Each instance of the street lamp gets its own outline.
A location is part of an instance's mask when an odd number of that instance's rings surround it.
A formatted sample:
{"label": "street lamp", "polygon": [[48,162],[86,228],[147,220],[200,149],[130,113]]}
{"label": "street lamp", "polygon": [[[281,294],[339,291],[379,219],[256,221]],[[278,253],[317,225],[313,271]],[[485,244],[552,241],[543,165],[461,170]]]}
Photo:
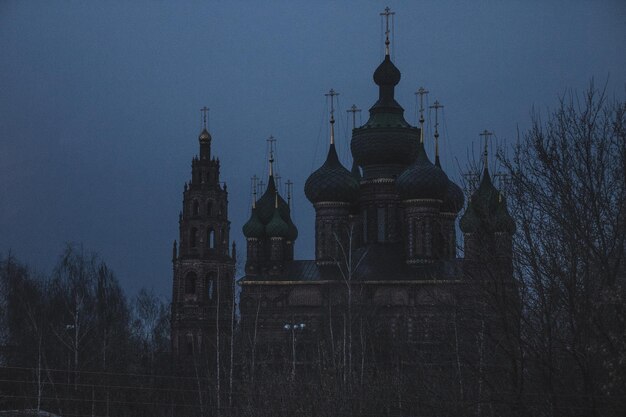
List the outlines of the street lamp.
{"label": "street lamp", "polygon": [[292,379],[295,380],[296,364],[296,338],[295,334],[297,330],[304,330],[306,323],[287,323],[283,326],[286,331],[291,331],[292,343]]}

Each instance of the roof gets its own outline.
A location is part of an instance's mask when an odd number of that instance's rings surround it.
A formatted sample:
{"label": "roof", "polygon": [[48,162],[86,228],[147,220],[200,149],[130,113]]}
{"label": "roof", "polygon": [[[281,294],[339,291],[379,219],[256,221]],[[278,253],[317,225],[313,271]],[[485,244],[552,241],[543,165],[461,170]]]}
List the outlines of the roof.
{"label": "roof", "polygon": [[[456,280],[460,278],[461,265],[460,260],[442,261],[433,264],[419,265],[414,266],[406,264],[402,244],[371,244],[364,248],[358,249],[353,256],[355,264],[365,254],[363,259],[356,271],[354,279],[360,281],[421,281],[444,280]],[[296,260],[287,263],[281,274],[247,275],[239,279],[240,283],[269,282],[314,282],[330,280],[342,280],[342,276],[337,266],[333,265],[318,266],[315,260]]]}

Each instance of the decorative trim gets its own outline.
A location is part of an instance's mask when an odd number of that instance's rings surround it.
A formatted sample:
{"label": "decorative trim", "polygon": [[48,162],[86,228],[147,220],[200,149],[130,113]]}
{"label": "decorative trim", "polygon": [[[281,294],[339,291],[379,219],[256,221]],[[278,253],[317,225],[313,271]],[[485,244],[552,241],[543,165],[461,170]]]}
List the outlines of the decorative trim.
{"label": "decorative trim", "polygon": [[441,204],[442,202],[442,200],[438,199],[407,199],[409,200],[404,200],[401,202],[406,203],[414,204],[421,203],[437,203]]}
{"label": "decorative trim", "polygon": [[314,204],[314,208],[325,207],[350,207],[351,203],[342,202],[322,201],[323,202],[318,202]]}
{"label": "decorative trim", "polygon": [[375,178],[377,179],[373,179],[361,180],[361,184],[377,184],[394,183],[397,181],[396,180],[392,178]]}

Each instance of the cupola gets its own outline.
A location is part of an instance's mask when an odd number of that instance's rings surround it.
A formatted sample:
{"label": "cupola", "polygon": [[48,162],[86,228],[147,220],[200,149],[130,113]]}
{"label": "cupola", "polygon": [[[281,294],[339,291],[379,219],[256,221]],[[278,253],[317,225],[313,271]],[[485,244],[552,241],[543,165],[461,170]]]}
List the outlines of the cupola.
{"label": "cupola", "polygon": [[[330,147],[324,164],[310,175],[306,181],[305,186],[305,196],[314,204],[322,202],[334,202],[351,203],[357,200],[359,189],[359,182],[351,172],[343,166],[339,160],[336,150],[334,140],[334,106],[331,98],[330,133]],[[331,89],[329,95],[332,97],[338,93]]]}

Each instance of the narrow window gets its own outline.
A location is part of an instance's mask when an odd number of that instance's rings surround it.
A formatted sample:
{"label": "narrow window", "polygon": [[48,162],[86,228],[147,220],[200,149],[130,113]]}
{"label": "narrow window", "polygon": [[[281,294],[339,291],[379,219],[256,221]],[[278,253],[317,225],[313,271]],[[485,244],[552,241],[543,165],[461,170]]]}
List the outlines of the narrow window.
{"label": "narrow window", "polygon": [[207,240],[208,246],[210,249],[214,249],[215,247],[215,232],[212,228],[208,228],[210,229],[207,229]]}
{"label": "narrow window", "polygon": [[207,280],[207,295],[209,300],[212,300],[213,296],[213,284],[214,282],[212,278],[212,275],[209,275],[209,277]]}
{"label": "narrow window", "polygon": [[215,290],[216,290],[215,286],[217,285],[216,274],[216,272],[212,271],[206,275],[206,284],[208,300],[212,300],[215,294]]}
{"label": "narrow window", "polygon": [[210,200],[208,200],[207,203],[207,214],[208,216],[212,216],[213,210],[213,202]]}
{"label": "narrow window", "polygon": [[193,216],[198,216],[199,214],[199,202],[196,200],[193,201],[193,206],[192,210]]}

